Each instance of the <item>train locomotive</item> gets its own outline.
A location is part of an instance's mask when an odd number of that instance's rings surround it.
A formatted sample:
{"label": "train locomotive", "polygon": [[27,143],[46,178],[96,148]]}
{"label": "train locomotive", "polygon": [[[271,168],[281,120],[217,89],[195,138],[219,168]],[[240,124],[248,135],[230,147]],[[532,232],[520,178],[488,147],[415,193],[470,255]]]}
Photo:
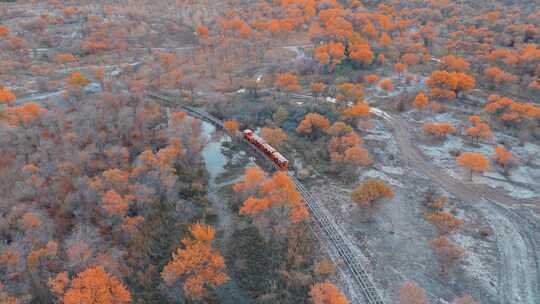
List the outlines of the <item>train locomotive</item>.
{"label": "train locomotive", "polygon": [[246,140],[271,160],[273,161],[275,165],[280,169],[278,170],[287,171],[288,169],[288,160],[278,151],[268,143],[262,138],[257,135],[250,129],[243,130],[243,136],[245,140]]}

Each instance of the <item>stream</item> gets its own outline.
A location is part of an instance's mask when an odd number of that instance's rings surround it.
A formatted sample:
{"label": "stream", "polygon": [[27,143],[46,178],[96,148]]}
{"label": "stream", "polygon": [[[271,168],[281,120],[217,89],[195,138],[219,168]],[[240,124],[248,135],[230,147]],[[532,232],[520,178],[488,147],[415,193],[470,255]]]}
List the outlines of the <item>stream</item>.
{"label": "stream", "polygon": [[[217,235],[215,244],[222,252],[226,245],[229,241],[235,228],[234,216],[224,200],[219,197],[219,191],[223,186],[233,182],[228,180],[222,184],[216,181],[219,176],[227,172],[225,167],[229,161],[228,157],[222,153],[223,144],[232,141],[229,137],[225,135],[217,134],[215,126],[203,121],[203,133],[209,138],[209,142],[203,150],[202,155],[209,175],[208,186],[208,198],[211,203],[211,212],[215,214],[217,219],[214,225]],[[253,302],[237,285],[232,278],[228,283],[215,290],[220,299],[220,303],[227,304],[247,304]]]}
{"label": "stream", "polygon": [[203,121],[203,134],[210,139],[208,143],[201,153],[205,162],[206,168],[209,174],[209,191],[216,190],[216,178],[225,172],[225,166],[227,162],[227,158],[223,154],[221,150],[223,143],[231,141],[228,137],[222,136],[215,136],[216,128],[209,123]]}

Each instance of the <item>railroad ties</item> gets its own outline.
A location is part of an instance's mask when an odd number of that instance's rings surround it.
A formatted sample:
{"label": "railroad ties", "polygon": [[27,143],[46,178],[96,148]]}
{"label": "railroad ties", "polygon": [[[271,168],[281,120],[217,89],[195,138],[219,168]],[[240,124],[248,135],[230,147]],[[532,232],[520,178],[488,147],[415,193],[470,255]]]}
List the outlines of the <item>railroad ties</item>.
{"label": "railroad ties", "polygon": [[298,190],[302,195],[316,223],[320,227],[318,227],[332,243],[353,277],[357,286],[362,293],[367,303],[374,304],[384,304],[384,302],[380,296],[378,291],[359,260],[352,250],[345,237],[340,232],[335,222],[330,219],[323,211],[318,200],[310,193],[296,177],[289,174],[294,182]]}
{"label": "railroad ties", "polygon": [[222,121],[207,113],[196,108],[181,104],[173,101],[174,98],[160,93],[152,92],[147,92],[147,96],[161,101],[165,106],[170,107],[178,107],[185,111],[189,115],[198,118],[211,124],[224,131],[224,125]]}
{"label": "railroad ties", "polygon": [[[313,231],[317,234],[322,233],[334,246],[346,269],[353,276],[355,285],[361,292],[366,303],[371,304],[385,304],[374,284],[360,261],[353,251],[345,236],[343,236],[335,222],[330,219],[321,207],[320,203],[304,186],[294,175],[289,172],[288,174],[295,184],[297,189],[303,197],[317,227],[313,227]],[[161,101],[167,106],[176,106],[187,112],[191,116],[195,117],[212,124],[218,128],[224,130],[223,122],[206,112],[189,106],[180,104],[173,102],[173,98],[158,93],[148,92],[148,96]],[[266,156],[257,149],[251,148],[252,152],[256,153],[264,159],[269,160]],[[253,146],[247,144],[248,148]],[[279,169],[274,166],[274,170]],[[322,236],[317,235],[318,239]]]}

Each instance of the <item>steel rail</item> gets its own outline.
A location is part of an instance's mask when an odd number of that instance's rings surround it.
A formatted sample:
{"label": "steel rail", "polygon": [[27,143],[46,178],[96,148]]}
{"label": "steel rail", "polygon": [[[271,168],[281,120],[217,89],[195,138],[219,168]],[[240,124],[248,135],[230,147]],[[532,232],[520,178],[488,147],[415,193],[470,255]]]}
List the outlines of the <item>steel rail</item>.
{"label": "steel rail", "polygon": [[[313,229],[316,234],[322,232],[326,237],[332,243],[347,269],[354,279],[355,283],[362,293],[365,300],[368,304],[384,304],[384,303],[375,285],[344,235],[340,231],[337,225],[325,212],[320,203],[290,171],[288,174],[303,198],[316,224],[318,229]],[[199,109],[185,105],[175,103],[172,98],[158,93],[150,92],[146,95],[164,102],[168,106],[178,106],[191,116],[196,117],[211,124],[220,129],[224,130],[224,125],[222,121],[208,113]],[[252,151],[271,163],[274,170],[278,170],[277,166],[263,153],[253,147],[244,140],[247,146],[251,147]]]}

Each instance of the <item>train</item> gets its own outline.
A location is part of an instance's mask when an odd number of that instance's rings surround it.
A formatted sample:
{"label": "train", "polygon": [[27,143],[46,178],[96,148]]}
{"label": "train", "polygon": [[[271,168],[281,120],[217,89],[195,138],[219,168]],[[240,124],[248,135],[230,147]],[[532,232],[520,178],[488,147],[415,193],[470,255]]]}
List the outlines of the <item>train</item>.
{"label": "train", "polygon": [[283,171],[287,171],[289,163],[287,158],[286,158],[278,151],[262,138],[257,135],[253,131],[249,129],[245,129],[243,132],[243,138],[247,141],[257,149],[261,152],[273,162],[279,170]]}

